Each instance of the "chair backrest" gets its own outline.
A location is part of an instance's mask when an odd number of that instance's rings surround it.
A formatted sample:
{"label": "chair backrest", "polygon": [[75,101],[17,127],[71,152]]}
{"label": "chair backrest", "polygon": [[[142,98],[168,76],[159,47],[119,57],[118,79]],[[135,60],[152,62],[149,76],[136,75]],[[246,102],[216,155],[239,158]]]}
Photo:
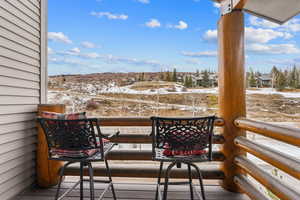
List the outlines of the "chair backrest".
{"label": "chair backrest", "polygon": [[102,135],[100,131],[98,120],[93,118],[86,119],[66,120],[58,119],[38,118],[38,121],[44,131],[46,138],[48,146],[49,155],[51,158],[51,150],[56,149],[70,151],[86,150],[95,149],[99,149],[102,154],[103,152],[103,145],[102,138],[97,140],[97,137],[101,137]]}
{"label": "chair backrest", "polygon": [[151,117],[152,123],[152,133],[153,139],[152,145],[153,155],[155,155],[155,148],[161,148],[163,149],[167,147],[172,150],[179,150],[177,149],[186,150],[193,150],[197,147],[197,150],[208,150],[210,161],[212,158],[212,141],[213,131],[215,116],[208,116],[210,117],[192,118],[173,118],[155,117]]}

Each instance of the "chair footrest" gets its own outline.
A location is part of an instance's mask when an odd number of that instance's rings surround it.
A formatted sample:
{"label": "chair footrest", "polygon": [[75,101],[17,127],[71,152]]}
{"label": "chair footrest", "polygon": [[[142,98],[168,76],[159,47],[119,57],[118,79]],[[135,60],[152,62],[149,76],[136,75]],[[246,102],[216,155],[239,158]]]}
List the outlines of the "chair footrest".
{"label": "chair footrest", "polygon": [[[191,183],[187,181],[183,181],[181,182],[168,182],[168,185],[178,185],[189,184]],[[160,183],[159,184],[159,185],[163,185],[166,183],[162,182]]]}
{"label": "chair footrest", "polygon": [[[94,180],[96,179],[92,180],[96,183],[109,183],[112,181],[106,180]],[[83,181],[91,181],[88,179],[83,179]]]}

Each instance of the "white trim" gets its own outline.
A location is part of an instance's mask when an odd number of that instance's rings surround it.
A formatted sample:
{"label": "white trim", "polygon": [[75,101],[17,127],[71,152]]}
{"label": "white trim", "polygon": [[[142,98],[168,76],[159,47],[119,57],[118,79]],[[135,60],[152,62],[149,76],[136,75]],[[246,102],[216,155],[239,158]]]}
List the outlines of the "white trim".
{"label": "white trim", "polygon": [[48,69],[47,71],[48,65],[48,43],[47,39],[48,29],[48,0],[41,0],[40,3],[41,3],[40,7],[42,8],[40,9],[41,15],[41,20],[40,24],[41,28],[41,35],[40,39],[41,45],[40,49],[41,59],[41,73],[40,78],[41,76],[40,87],[40,103],[43,104],[47,103],[47,95],[48,75]]}

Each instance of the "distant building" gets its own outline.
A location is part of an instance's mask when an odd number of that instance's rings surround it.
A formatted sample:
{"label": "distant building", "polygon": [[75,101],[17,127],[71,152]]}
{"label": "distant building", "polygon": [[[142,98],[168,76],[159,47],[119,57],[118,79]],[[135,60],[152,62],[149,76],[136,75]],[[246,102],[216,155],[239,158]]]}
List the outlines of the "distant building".
{"label": "distant building", "polygon": [[269,74],[263,74],[261,75],[256,78],[257,80],[257,86],[260,87],[272,87],[272,76]]}

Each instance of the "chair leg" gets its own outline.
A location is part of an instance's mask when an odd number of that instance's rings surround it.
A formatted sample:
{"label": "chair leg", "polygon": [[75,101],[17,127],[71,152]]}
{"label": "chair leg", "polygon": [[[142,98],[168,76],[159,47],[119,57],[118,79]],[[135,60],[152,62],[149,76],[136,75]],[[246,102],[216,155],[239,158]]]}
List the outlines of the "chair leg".
{"label": "chair leg", "polygon": [[176,162],[174,162],[170,164],[167,169],[165,173],[165,180],[164,187],[163,200],[167,200],[168,184],[170,174],[171,170],[176,164]]}
{"label": "chair leg", "polygon": [[84,163],[82,162],[80,162],[80,200],[83,200],[83,173]]}
{"label": "chair leg", "polygon": [[90,189],[90,199],[93,200],[95,199],[94,190],[94,181],[92,163],[90,162],[88,163],[89,173]]}
{"label": "chair leg", "polygon": [[206,200],[205,193],[204,189],[203,180],[202,174],[200,170],[196,165],[191,163],[190,165],[194,167],[196,169],[198,176],[201,190],[202,198],[204,200]]}
{"label": "chair leg", "polygon": [[160,167],[158,176],[157,183],[156,191],[155,200],[158,200],[158,194],[161,181],[161,177],[163,166],[163,161],[160,162]]}
{"label": "chair leg", "polygon": [[58,200],[59,199],[59,195],[61,184],[63,178],[65,167],[69,164],[65,164],[62,168],[60,172],[60,176],[58,186],[56,193],[55,200]]}
{"label": "chair leg", "polygon": [[193,186],[192,179],[191,166],[188,162],[187,164],[188,168],[189,182],[190,190],[190,194],[191,200],[194,200]]}
{"label": "chair leg", "polygon": [[104,162],[105,160],[106,170],[107,174],[110,182],[111,182],[111,188],[113,196],[113,199],[116,200],[116,198],[117,200],[116,195],[112,181],[111,172],[107,161],[105,158]]}

